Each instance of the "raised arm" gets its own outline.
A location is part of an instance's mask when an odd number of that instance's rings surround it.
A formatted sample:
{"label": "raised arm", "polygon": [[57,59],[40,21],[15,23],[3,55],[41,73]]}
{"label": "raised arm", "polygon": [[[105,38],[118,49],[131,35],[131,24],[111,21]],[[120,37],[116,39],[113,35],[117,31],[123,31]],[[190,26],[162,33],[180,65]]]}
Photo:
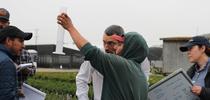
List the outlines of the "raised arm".
{"label": "raised arm", "polygon": [[57,21],[58,19],[57,23],[59,24],[68,31],[76,45],[80,50],[87,42],[88,44],[88,42],[85,38],[80,35],[80,34],[74,26],[69,16],[65,13],[61,13],[59,16],[58,14]]}

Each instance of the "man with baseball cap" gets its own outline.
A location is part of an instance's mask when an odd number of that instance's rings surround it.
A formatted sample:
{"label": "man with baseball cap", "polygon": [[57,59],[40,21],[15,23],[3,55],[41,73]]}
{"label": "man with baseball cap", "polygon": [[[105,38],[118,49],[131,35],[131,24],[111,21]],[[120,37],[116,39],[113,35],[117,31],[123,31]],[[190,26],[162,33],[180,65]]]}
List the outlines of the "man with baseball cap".
{"label": "man with baseball cap", "polygon": [[9,25],[9,19],[10,15],[8,11],[6,9],[2,8],[0,8],[0,29],[4,28]]}
{"label": "man with baseball cap", "polygon": [[191,89],[192,93],[193,93],[198,96],[199,96],[201,100],[209,100],[210,96],[210,64],[209,51],[210,45],[209,41],[206,37],[200,36],[194,36],[196,37],[192,37],[192,39],[187,42],[187,43],[180,47],[180,51],[184,52],[188,52],[187,53],[188,58],[191,63],[194,63],[192,67],[187,71],[187,73],[190,77],[192,80],[193,85]]}
{"label": "man with baseball cap", "polygon": [[0,84],[0,100],[15,100],[18,98],[17,95],[17,80],[16,69],[17,65],[14,63],[15,59],[15,55],[20,55],[22,50],[24,47],[24,40],[28,40],[31,39],[32,35],[31,33],[25,33],[21,30],[14,26],[8,26],[0,30]]}
{"label": "man with baseball cap", "polygon": [[[24,92],[23,94],[22,87],[23,83],[27,78],[27,77],[32,75],[35,74],[36,69],[37,68],[33,65],[31,56],[30,54],[27,50],[23,49],[21,53],[21,54],[16,57],[15,63],[19,65],[19,64],[32,63],[32,66],[29,68],[23,69],[25,70],[18,71],[18,94],[20,97],[24,97]],[[10,16],[9,11],[8,11],[4,8],[0,8],[0,30],[8,26],[9,26],[10,22],[10,18],[9,20]],[[30,33],[32,37],[32,35],[30,32],[29,35]]]}

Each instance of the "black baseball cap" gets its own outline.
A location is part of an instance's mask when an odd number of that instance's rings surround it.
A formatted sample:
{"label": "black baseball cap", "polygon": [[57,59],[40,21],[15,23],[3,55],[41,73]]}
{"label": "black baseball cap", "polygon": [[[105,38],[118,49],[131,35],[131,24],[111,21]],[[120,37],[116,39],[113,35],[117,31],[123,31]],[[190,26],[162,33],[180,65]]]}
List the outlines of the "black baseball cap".
{"label": "black baseball cap", "polygon": [[6,9],[2,8],[0,8],[0,19],[2,19],[8,21],[9,21],[10,14],[9,13]]}
{"label": "black baseball cap", "polygon": [[18,28],[14,26],[10,26],[6,27],[0,30],[0,41],[1,41],[8,37],[16,38],[20,38],[26,40],[30,40],[32,37],[32,33],[28,33],[24,32]]}
{"label": "black baseball cap", "polygon": [[187,43],[180,47],[180,51],[184,52],[189,51],[187,50],[195,45],[204,45],[208,47],[210,47],[210,45],[209,41],[206,37],[202,36],[194,36],[196,37],[192,37],[192,39],[187,42]]}

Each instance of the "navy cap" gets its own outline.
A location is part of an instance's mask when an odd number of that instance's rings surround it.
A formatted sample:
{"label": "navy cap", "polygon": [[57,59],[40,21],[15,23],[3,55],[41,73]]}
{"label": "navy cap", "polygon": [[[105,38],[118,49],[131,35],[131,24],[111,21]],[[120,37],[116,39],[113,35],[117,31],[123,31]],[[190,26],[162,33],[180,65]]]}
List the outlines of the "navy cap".
{"label": "navy cap", "polygon": [[180,47],[180,51],[184,52],[189,51],[187,50],[195,45],[204,45],[208,47],[210,47],[210,45],[209,41],[206,37],[202,36],[194,36],[196,37],[192,37],[192,39],[187,42],[187,43]]}
{"label": "navy cap", "polygon": [[8,37],[16,38],[20,38],[26,40],[30,40],[32,37],[32,33],[26,33],[14,26],[10,26],[3,28],[0,32],[0,41],[1,41]]}
{"label": "navy cap", "polygon": [[0,8],[0,21],[2,19],[8,21],[9,21],[10,14],[9,13],[6,9],[2,8]]}

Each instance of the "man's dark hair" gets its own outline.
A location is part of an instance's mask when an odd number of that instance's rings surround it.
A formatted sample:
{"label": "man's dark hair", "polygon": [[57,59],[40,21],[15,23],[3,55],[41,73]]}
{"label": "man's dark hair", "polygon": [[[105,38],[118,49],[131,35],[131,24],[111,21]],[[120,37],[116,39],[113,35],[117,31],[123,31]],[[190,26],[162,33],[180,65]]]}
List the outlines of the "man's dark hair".
{"label": "man's dark hair", "polygon": [[109,36],[116,34],[117,35],[124,35],[124,30],[121,26],[117,25],[113,25],[109,26],[109,27],[105,29],[104,33]]}
{"label": "man's dark hair", "polygon": [[210,48],[208,46],[204,45],[202,45],[198,44],[198,47],[201,48],[203,47],[201,46],[205,46],[205,51],[204,51],[207,56],[210,57]]}
{"label": "man's dark hair", "polygon": [[14,37],[7,37],[3,38],[1,41],[0,39],[0,44],[5,44],[6,39],[9,38],[10,40],[14,40],[16,38]]}

